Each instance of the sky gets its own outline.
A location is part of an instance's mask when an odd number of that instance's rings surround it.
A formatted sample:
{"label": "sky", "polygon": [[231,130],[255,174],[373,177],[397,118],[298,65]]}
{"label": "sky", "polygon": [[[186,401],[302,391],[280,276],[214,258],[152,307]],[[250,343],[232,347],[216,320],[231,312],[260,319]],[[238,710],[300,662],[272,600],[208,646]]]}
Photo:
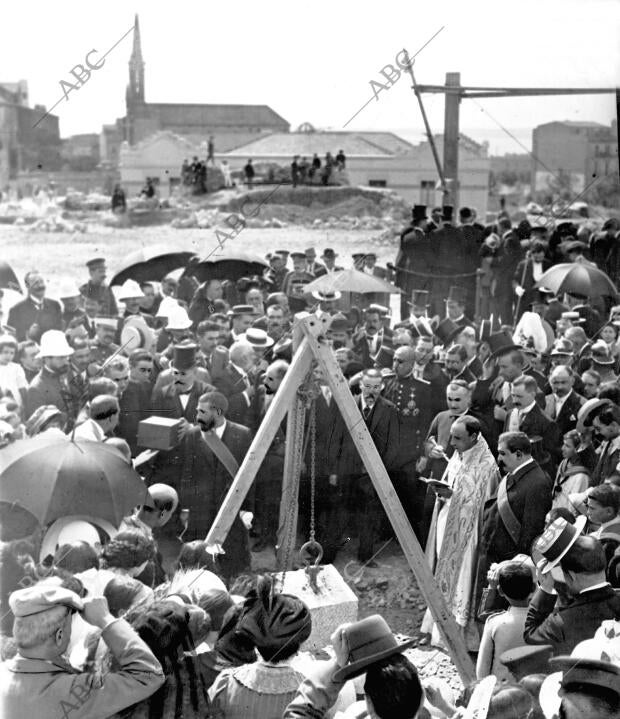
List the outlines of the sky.
{"label": "sky", "polygon": [[[414,71],[419,84],[443,84],[446,72],[460,72],[462,85],[496,87],[614,87],[620,85],[620,0],[515,0],[421,1],[315,0],[308,2],[278,0],[222,2],[141,0],[88,4],[71,0],[30,0],[3,8],[3,19],[15,32],[4,32],[0,48],[0,82],[28,80],[30,103],[50,107],[63,97],[53,112],[59,117],[61,136],[97,131],[125,114],[125,92],[133,35],[130,31],[83,86],[64,97],[60,81],[75,82],[70,72],[92,49],[91,64],[132,29],[134,13],[139,13],[147,102],[268,104],[295,128],[305,121],[320,129],[341,129],[363,105],[371,100],[347,126],[347,130],[392,130],[414,143],[424,138],[421,114],[408,77],[403,74],[392,86],[373,95],[370,81],[387,83],[379,71],[391,63],[404,47],[412,55],[439,31],[415,59]],[[537,125],[555,120],[593,121],[608,125],[616,115],[614,94],[472,100],[461,102],[460,131],[479,141],[489,140],[491,153],[522,152],[531,146],[531,129]],[[433,133],[443,132],[444,97],[428,93],[423,98]],[[498,125],[508,128],[518,141],[508,136]]]}

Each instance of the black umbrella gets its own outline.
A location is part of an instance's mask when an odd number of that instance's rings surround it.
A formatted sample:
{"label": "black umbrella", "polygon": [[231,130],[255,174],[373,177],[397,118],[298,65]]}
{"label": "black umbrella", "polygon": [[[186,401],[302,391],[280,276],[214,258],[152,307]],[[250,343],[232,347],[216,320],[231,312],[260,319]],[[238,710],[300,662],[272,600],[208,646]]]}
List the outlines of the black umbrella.
{"label": "black umbrella", "polygon": [[22,293],[22,290],[14,271],[8,263],[4,261],[0,261],[0,288],[10,289]]}
{"label": "black umbrella", "polygon": [[180,251],[165,245],[156,245],[152,247],[144,247],[126,256],[122,269],[117,272],[110,282],[111,286],[123,284],[126,280],[131,279],[139,283],[149,281],[160,281],[173,270],[186,266],[195,255],[193,251]]}
{"label": "black umbrella", "polygon": [[224,248],[190,262],[183,274],[195,277],[200,283],[212,279],[227,279],[235,281],[245,276],[254,275],[262,275],[265,269],[269,267],[269,263],[259,255],[250,252],[230,250]]}

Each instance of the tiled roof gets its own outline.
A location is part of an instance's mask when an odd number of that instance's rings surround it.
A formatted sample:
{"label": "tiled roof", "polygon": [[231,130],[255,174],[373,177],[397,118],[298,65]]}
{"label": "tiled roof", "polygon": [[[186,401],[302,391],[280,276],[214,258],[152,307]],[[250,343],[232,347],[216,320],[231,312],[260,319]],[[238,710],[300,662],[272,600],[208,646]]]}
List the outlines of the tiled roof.
{"label": "tiled roof", "polygon": [[283,127],[289,127],[289,123],[266,105],[238,105],[149,103],[145,106],[147,111],[153,111],[158,114],[161,122],[168,125],[234,126]]}

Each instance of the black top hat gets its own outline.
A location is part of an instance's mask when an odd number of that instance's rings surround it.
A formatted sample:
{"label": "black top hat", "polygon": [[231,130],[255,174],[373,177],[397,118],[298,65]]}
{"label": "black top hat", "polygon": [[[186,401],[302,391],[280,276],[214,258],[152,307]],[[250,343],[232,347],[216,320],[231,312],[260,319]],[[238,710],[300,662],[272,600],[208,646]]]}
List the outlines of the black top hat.
{"label": "black top hat", "polygon": [[481,322],[479,334],[479,342],[488,342],[491,335],[495,333],[499,332],[500,326],[498,321],[491,315],[491,318],[483,320]]}
{"label": "black top hat", "polygon": [[456,286],[451,286],[449,289],[449,293],[446,301],[453,301],[462,304],[466,304],[466,292],[465,288],[460,287]]}
{"label": "black top hat", "polygon": [[411,297],[411,302],[407,302],[411,306],[429,307],[428,298],[429,292],[426,290],[417,290],[413,289]]}
{"label": "black top hat", "polygon": [[444,346],[450,343],[459,332],[461,328],[448,318],[445,318],[435,329],[434,334],[441,341]]}
{"label": "black top hat", "polygon": [[413,205],[412,214],[413,221],[421,221],[427,219],[426,210],[426,205],[417,205]]}
{"label": "black top hat", "polygon": [[196,353],[198,349],[198,346],[190,342],[181,344],[174,345],[173,350],[173,358],[172,363],[175,368],[182,371],[190,369],[195,366],[196,360]]}
{"label": "black top hat", "polygon": [[444,205],[442,208],[442,222],[452,222],[453,218],[454,207],[450,205]]}
{"label": "black top hat", "polygon": [[522,350],[521,346],[514,343],[511,336],[504,332],[499,332],[492,334],[488,337],[487,341],[491,350],[491,357],[497,357],[510,351],[515,350]]}
{"label": "black top hat", "polygon": [[394,352],[393,348],[382,345],[379,350],[374,360],[375,365],[379,368],[391,368],[393,363]]}

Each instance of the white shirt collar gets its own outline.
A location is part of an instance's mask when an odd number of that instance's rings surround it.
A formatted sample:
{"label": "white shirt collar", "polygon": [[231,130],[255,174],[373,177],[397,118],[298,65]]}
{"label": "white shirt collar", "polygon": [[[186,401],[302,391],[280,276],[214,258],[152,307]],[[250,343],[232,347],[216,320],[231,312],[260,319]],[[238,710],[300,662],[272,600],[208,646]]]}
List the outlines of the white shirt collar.
{"label": "white shirt collar", "polygon": [[520,409],[520,416],[524,416],[524,415],[529,413],[534,407],[537,403],[535,401],[526,407]]}
{"label": "white shirt collar", "polygon": [[580,591],[579,594],[581,594],[603,588],[611,585],[606,580],[605,582],[601,582],[586,588]]}
{"label": "white shirt collar", "polygon": [[519,472],[522,468],[530,463],[533,463],[534,461],[532,457],[529,457],[510,472],[511,475],[514,475]]}

